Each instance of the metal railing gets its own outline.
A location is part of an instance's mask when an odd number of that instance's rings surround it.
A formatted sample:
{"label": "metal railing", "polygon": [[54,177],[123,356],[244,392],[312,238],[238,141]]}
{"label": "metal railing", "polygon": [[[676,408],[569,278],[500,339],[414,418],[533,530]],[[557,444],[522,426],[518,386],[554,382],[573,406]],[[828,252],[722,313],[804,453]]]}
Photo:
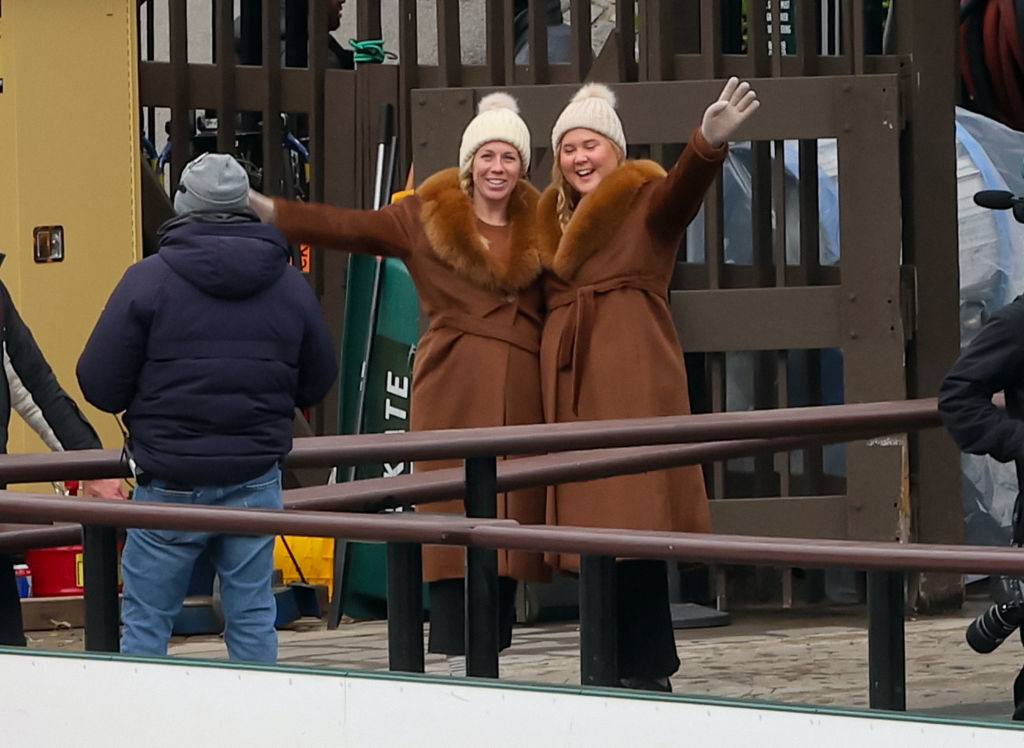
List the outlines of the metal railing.
{"label": "metal railing", "polygon": [[[498,676],[496,548],[581,554],[581,678],[585,685],[617,684],[614,650],[614,558],[650,558],[754,565],[843,566],[868,570],[870,705],[875,708],[905,709],[903,633],[906,570],[1024,575],[1024,557],[1015,549],[632,531],[571,527],[520,526],[513,521],[493,519],[497,491],[648,470],[765,450],[791,449],[795,444],[837,441],[933,427],[939,423],[934,399],[759,412],[353,437],[319,437],[299,442],[287,463],[298,465],[346,463],[368,460],[466,457],[465,471],[439,471],[289,492],[288,509],[281,511],[178,507],[0,492],[0,520],[19,523],[72,522],[83,525],[87,649],[117,651],[116,527],[142,527],[269,535],[282,533],[388,543],[389,662],[392,670],[423,671],[423,607],[420,562],[421,544],[458,545],[467,547],[467,670],[472,676]],[[117,453],[101,451],[0,457],[0,480],[13,481],[124,474]],[[307,508],[372,511],[387,506],[440,500],[465,495],[468,516],[329,514]],[[72,527],[0,531],[0,549],[11,549],[52,542],[55,532],[76,532]],[[497,456],[543,452],[566,453],[499,462]],[[690,445],[686,441],[735,438]]]}

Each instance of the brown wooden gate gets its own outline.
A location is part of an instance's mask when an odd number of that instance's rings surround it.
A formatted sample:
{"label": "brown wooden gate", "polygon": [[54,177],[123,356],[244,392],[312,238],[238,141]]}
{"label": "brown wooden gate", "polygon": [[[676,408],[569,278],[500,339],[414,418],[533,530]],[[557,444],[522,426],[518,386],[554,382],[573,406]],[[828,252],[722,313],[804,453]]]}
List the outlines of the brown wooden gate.
{"label": "brown wooden gate", "polygon": [[[275,152],[280,111],[308,115],[312,198],[351,207],[367,207],[379,102],[391,101],[399,108],[402,175],[412,161],[420,178],[454,162],[460,132],[481,95],[496,86],[512,86],[538,144],[533,178],[544,187],[552,160],[543,145],[555,116],[582,79],[615,82],[627,136],[640,152],[669,164],[726,76],[753,78],[764,106],[744,132],[750,146],[749,257],[737,262],[726,243],[722,186],[713,187],[706,201],[703,238],[681,249],[672,302],[699,406],[716,412],[737,406],[731,393],[742,376],[749,407],[778,407],[802,401],[812,405],[829,397],[825,362],[842,352],[842,398],[852,403],[933,395],[958,346],[958,289],[953,106],[957,96],[955,0],[891,0],[890,20],[880,26],[878,0],[763,0],[764,12],[739,13],[740,0],[614,0],[615,24],[607,36],[595,36],[592,0],[567,0],[569,64],[549,64],[544,0],[526,2],[527,40],[533,52],[525,65],[514,63],[514,0],[480,0],[484,21],[471,32],[484,43],[482,59],[464,59],[459,0],[436,0],[434,18],[422,18],[417,0],[348,0],[346,14],[356,13],[358,38],[376,38],[394,24],[398,66],[363,66],[354,72],[325,70],[322,50],[312,44],[307,68],[282,68],[277,54],[264,55],[261,65],[237,66],[231,54],[231,0],[210,2],[214,48],[204,63],[187,59],[187,0],[143,0],[140,5],[141,48],[139,83],[145,113],[163,107],[171,112],[171,185],[187,158],[192,110],[215,107],[222,123],[239,110],[262,112],[264,152]],[[844,469],[831,470],[821,449],[710,467],[715,526],[721,532],[753,532],[846,538],[959,542],[963,534],[958,453],[946,435],[934,430],[908,440],[901,435],[847,446]],[[840,263],[819,261],[818,141],[837,139]],[[336,254],[315,253],[311,278],[339,335],[345,260]],[[959,581],[944,579],[917,586],[921,606],[959,599]],[[153,59],[152,6],[169,9],[169,58]],[[263,48],[276,48],[280,34],[279,0],[261,0]],[[799,154],[795,190],[780,158],[772,158],[788,140]],[[311,0],[307,25],[314,40],[326,33],[320,0]],[[329,402],[317,420],[318,431],[333,431],[337,406]],[[266,164],[268,192],[281,182],[273,159]],[[232,150],[234,132],[218,132],[217,148]]]}

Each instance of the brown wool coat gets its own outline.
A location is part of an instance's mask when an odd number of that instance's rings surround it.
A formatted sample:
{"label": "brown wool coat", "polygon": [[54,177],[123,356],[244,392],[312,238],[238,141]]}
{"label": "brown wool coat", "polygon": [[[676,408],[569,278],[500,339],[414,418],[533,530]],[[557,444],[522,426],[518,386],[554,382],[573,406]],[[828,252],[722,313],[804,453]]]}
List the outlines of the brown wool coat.
{"label": "brown wool coat", "polygon": [[[698,210],[727,150],[712,148],[697,130],[670,174],[652,161],[627,161],[581,201],[563,234],[556,216],[556,191],[547,189],[538,205],[541,255],[546,268],[542,281],[548,308],[541,344],[541,367],[546,421],[554,422],[676,415],[690,413],[682,353],[666,298],[682,234]],[[701,468],[694,466],[548,488],[547,524],[633,529],[709,532],[710,517]],[[578,570],[578,556],[549,554],[546,560],[557,569]]]}
{"label": "brown wool coat", "polygon": [[[398,258],[405,263],[416,286],[422,312],[432,323],[418,344],[413,373],[410,421],[412,430],[479,427],[542,423],[538,354],[543,307],[539,283],[540,263],[535,230],[537,191],[525,181],[519,183],[509,202],[510,257],[507,266],[495,261],[479,231],[469,197],[460,189],[457,169],[447,169],[426,180],[414,195],[378,211],[345,210],[328,206],[276,200],[276,224],[292,242],[303,241],[314,246]],[[544,522],[545,492],[543,488],[499,494],[497,516],[535,525]],[[423,551],[425,581],[464,577],[466,568],[462,548],[429,546]],[[499,573],[525,581],[544,581],[550,576],[539,553],[499,551]],[[424,505],[422,511],[465,514],[462,499]],[[459,460],[416,463],[416,471],[462,466]]]}

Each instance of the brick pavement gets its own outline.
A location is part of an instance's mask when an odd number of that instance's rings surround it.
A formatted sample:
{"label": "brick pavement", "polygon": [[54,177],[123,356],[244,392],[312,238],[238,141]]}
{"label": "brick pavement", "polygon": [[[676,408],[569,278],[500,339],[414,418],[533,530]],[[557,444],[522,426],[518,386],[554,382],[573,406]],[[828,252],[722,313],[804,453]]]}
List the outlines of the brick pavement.
{"label": "brick pavement", "polygon": [[[676,631],[682,666],[672,681],[676,693],[708,697],[735,698],[839,707],[867,707],[867,632],[863,606],[824,609],[736,611],[728,627]],[[990,655],[978,655],[968,648],[962,636],[967,623],[988,605],[984,600],[970,601],[961,611],[941,617],[908,619],[906,629],[908,710],[929,714],[1006,720],[1011,710],[1010,687],[1024,656],[1016,636]],[[284,665],[339,669],[382,670],[387,668],[386,624],[382,621],[347,622],[331,632],[317,619],[302,619],[280,633],[280,662]],[[515,628],[512,648],[502,655],[500,666],[502,679],[570,685],[579,683],[578,630],[576,623],[548,623]],[[226,659],[224,644],[217,635],[174,638],[170,650],[173,656],[206,659]],[[31,648],[82,650],[81,630],[29,633]],[[426,672],[439,675],[448,673],[446,664],[441,656],[427,655]]]}

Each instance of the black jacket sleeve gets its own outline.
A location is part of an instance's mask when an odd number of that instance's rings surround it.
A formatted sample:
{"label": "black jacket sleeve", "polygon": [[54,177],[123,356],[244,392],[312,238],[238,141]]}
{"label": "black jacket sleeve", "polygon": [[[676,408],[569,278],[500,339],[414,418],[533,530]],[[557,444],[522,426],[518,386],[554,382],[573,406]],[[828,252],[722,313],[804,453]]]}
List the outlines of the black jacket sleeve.
{"label": "black jacket sleeve", "polygon": [[11,405],[52,450],[90,449],[102,447],[99,437],[71,397],[63,390],[29,330],[16,309],[6,288],[0,283],[5,331],[3,354],[4,369],[10,396]]}
{"label": "black jacket sleeve", "polygon": [[962,351],[941,385],[938,402],[943,424],[963,451],[975,454],[988,454],[1003,463],[1022,456],[1024,445],[1024,423],[998,408],[991,401],[994,393],[1020,387],[1024,381],[1024,297],[1019,297],[1013,302],[997,311]]}

